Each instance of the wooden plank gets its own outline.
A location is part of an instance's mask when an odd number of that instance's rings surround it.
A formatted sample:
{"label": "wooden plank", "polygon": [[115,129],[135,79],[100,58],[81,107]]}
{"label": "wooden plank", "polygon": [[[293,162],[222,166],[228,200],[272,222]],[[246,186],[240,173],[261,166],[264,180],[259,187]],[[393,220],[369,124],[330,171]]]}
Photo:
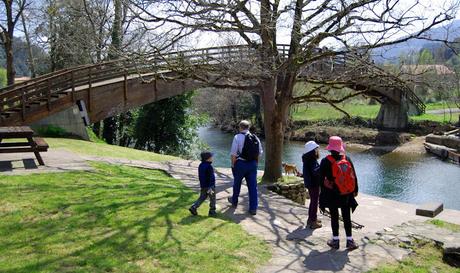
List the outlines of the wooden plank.
{"label": "wooden plank", "polygon": [[31,147],[40,165],[45,165],[45,164],[39,152],[37,143],[33,140],[32,136],[31,136],[27,138]]}
{"label": "wooden plank", "polygon": [[31,136],[35,133],[33,131],[30,127],[26,126],[17,126],[13,127],[0,127],[0,138],[4,139],[11,138],[24,138],[30,136]]}
{"label": "wooden plank", "polygon": [[29,143],[27,142],[16,142],[12,143],[8,142],[9,143],[0,143],[0,148],[17,147],[29,146]]}

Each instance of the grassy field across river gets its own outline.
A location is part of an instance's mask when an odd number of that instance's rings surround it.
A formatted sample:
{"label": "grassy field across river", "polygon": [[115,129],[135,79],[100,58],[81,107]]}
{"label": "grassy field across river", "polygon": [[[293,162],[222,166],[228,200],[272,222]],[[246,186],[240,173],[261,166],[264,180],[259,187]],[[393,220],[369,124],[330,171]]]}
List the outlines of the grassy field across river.
{"label": "grassy field across river", "polygon": [[[293,114],[293,118],[297,121],[304,120],[318,121],[319,120],[338,119],[344,117],[344,114],[330,106],[326,104],[313,104],[308,106],[298,106]],[[373,105],[363,104],[354,104],[346,103],[339,106],[352,116],[357,116],[368,119],[373,119],[377,117],[380,108],[380,104]],[[425,114],[418,116],[411,116],[410,118],[417,121],[426,120],[441,122],[453,121],[454,122],[458,121],[459,113],[453,113],[452,117],[448,114],[445,115],[441,114]],[[441,103],[431,103],[426,105],[427,107],[427,111],[444,109],[445,105]]]}

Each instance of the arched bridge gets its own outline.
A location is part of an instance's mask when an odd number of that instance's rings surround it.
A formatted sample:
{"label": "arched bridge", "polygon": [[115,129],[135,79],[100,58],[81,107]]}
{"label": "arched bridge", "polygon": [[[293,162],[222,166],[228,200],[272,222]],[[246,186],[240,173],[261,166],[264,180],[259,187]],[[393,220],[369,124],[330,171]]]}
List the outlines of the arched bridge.
{"label": "arched bridge", "polygon": [[[240,61],[249,62],[258,58],[255,50],[245,46],[226,46],[169,53],[142,58],[123,59],[92,65],[84,65],[58,71],[0,89],[0,126],[24,125],[32,123],[74,106],[77,101],[85,103],[90,122],[95,122],[142,105],[177,95],[207,85],[193,77],[186,76],[193,74],[188,71],[205,67],[210,71],[218,64],[228,64]],[[346,82],[345,86],[358,90],[365,90],[365,94],[376,98],[383,104],[381,112],[382,124],[387,127],[402,127],[399,123],[395,125],[393,119],[402,115],[407,118],[407,108],[400,108],[404,104],[412,105],[419,112],[424,112],[425,106],[412,90],[396,77],[376,67],[371,72],[363,66],[351,65],[349,58],[335,58],[330,61],[318,61],[299,73],[299,78],[311,81],[341,81]],[[289,46],[280,45],[279,50],[281,58],[287,58]],[[386,110],[394,113],[395,117],[385,112],[385,105],[390,108]],[[215,69],[214,75],[220,72]],[[384,118],[388,119],[386,126]]]}

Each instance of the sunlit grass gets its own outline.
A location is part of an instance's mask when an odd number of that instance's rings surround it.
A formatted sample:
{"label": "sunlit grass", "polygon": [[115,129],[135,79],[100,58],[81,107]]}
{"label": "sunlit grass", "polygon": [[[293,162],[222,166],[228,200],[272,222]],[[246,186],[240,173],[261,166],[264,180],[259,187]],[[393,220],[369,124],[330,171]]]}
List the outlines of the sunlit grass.
{"label": "sunlit grass", "polygon": [[46,142],[50,145],[51,148],[64,148],[69,150],[78,154],[97,156],[103,157],[122,158],[134,160],[155,161],[167,161],[176,160],[179,158],[175,157],[166,155],[158,154],[151,152],[144,151],[112,145],[106,144],[100,141],[99,143],[65,138],[45,138]]}
{"label": "sunlit grass", "polygon": [[[293,119],[297,121],[306,120],[314,121],[339,119],[345,117],[343,113],[326,104],[312,104],[307,106],[300,106],[296,107],[297,111],[293,112]],[[368,119],[372,119],[376,118],[380,109],[380,105],[356,104],[344,104],[339,106],[352,116],[355,117],[360,117]],[[452,114],[452,118],[448,113],[444,114],[423,114],[419,116],[411,116],[410,118],[415,121],[420,121],[425,120],[441,122],[457,122],[459,117],[459,113]],[[428,110],[435,110],[444,109],[445,105],[441,103],[431,103],[426,105]]]}
{"label": "sunlit grass", "polygon": [[[270,256],[267,244],[244,232],[240,226],[223,218],[209,218],[205,216],[192,217],[187,209],[197,196],[197,194],[163,172],[94,163],[95,172],[73,172],[54,174],[38,174],[26,176],[0,176],[1,197],[0,202],[0,273],[57,272],[253,272],[256,267],[266,262]],[[198,212],[202,215],[206,214],[208,206],[204,205]]]}

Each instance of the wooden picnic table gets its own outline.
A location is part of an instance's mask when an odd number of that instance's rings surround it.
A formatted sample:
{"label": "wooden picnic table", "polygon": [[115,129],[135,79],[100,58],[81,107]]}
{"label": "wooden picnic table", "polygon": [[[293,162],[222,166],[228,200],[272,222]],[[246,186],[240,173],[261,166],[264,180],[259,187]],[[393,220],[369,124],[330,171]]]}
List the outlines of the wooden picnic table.
{"label": "wooden picnic table", "polygon": [[[48,144],[44,140],[40,138],[33,138],[34,132],[30,127],[26,126],[18,126],[14,127],[0,127],[0,153],[20,153],[33,152],[37,160],[40,165],[45,165],[43,160],[39,152],[46,152],[48,148]],[[5,139],[24,139],[28,141],[16,142],[7,142],[1,143]]]}

